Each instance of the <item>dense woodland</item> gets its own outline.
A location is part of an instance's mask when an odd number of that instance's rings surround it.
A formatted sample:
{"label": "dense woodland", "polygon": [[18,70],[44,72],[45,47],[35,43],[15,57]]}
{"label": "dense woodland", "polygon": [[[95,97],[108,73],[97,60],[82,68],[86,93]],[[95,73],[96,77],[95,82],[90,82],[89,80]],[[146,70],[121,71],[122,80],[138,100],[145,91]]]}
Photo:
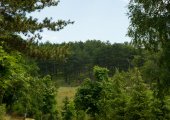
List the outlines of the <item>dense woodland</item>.
{"label": "dense woodland", "polygon": [[[53,44],[49,42],[43,43],[38,42],[41,37],[39,33],[46,29],[54,31],[58,31],[75,22],[63,20],[54,21],[46,18],[41,22],[37,19],[26,15],[33,12],[39,12],[46,7],[54,6],[58,6],[58,1],[48,0],[1,0],[0,3],[0,120],[7,120],[6,116],[20,116],[23,120],[27,117],[37,120],[144,120],[170,120],[170,114],[170,52],[170,1],[166,0],[131,0],[128,5],[128,16],[130,20],[130,24],[128,30],[128,36],[132,39],[131,43],[116,43],[112,44],[108,42],[102,42],[99,40],[88,40],[85,42],[73,42],[58,44]],[[66,97],[63,103],[62,109],[57,108],[57,90],[61,85],[77,86],[76,93],[73,99]],[[21,34],[25,35],[27,39],[22,39]]]}
{"label": "dense woodland", "polygon": [[88,40],[85,42],[74,42],[58,44],[42,43],[37,46],[44,48],[48,46],[52,46],[50,48],[58,49],[58,47],[62,48],[63,47],[67,48],[68,52],[64,60],[64,61],[52,59],[41,59],[37,58],[36,62],[37,62],[40,69],[40,73],[44,75],[50,75],[56,79],[56,76],[57,77],[64,80],[66,84],[67,83],[69,84],[72,82],[81,82],[86,78],[92,78],[93,76],[93,67],[97,65],[99,66],[108,68],[110,70],[109,75],[113,75],[115,71],[116,67],[117,68],[121,71],[126,71],[133,66],[132,62],[135,55],[140,54],[140,52],[131,45],[127,43],[116,43],[112,44],[108,42],[102,42],[99,40]]}

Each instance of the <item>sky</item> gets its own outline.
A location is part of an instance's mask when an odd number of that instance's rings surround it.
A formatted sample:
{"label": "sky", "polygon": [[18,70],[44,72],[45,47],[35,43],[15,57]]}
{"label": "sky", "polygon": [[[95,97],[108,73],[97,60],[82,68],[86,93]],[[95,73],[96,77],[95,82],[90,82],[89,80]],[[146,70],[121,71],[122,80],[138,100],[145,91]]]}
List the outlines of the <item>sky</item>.
{"label": "sky", "polygon": [[59,43],[73,41],[83,41],[96,39],[97,40],[105,41],[109,41],[112,43],[122,43],[126,41],[130,41],[130,39],[126,35],[129,22],[127,15],[126,16],[127,10],[128,0],[60,0],[60,2],[58,6],[47,8],[43,10],[39,13],[35,13],[31,15],[35,17],[36,17],[40,20],[41,20],[46,17],[52,17],[54,21],[55,20],[61,19],[75,21],[74,25],[69,25],[67,26],[62,30],[58,32],[54,32],[45,30],[41,35],[43,36],[42,42],[43,40],[43,42],[48,40],[49,41],[53,43]]}

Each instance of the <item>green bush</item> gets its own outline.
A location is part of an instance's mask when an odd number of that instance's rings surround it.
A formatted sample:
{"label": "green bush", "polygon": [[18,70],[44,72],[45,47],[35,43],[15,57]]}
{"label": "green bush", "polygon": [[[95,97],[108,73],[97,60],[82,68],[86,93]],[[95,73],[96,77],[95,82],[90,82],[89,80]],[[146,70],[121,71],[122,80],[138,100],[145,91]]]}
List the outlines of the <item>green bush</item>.
{"label": "green bush", "polygon": [[75,107],[73,103],[74,102],[69,101],[68,97],[65,97],[64,102],[63,100],[64,105],[62,111],[61,115],[62,113],[62,120],[72,120],[75,116]]}
{"label": "green bush", "polygon": [[0,120],[4,120],[4,117],[6,113],[6,108],[4,104],[2,105],[0,105]]}

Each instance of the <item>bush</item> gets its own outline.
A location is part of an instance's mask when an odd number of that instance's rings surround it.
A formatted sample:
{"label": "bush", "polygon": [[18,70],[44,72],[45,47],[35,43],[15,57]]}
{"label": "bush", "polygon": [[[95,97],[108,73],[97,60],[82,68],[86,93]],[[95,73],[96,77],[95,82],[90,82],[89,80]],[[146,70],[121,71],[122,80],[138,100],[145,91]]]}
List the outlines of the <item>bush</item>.
{"label": "bush", "polygon": [[65,97],[64,102],[63,100],[64,105],[62,111],[61,115],[62,113],[62,119],[65,120],[72,120],[75,116],[75,107],[73,103],[74,102],[69,101],[68,97]]}
{"label": "bush", "polygon": [[4,117],[6,113],[6,108],[4,104],[2,105],[0,105],[0,120],[4,120]]}

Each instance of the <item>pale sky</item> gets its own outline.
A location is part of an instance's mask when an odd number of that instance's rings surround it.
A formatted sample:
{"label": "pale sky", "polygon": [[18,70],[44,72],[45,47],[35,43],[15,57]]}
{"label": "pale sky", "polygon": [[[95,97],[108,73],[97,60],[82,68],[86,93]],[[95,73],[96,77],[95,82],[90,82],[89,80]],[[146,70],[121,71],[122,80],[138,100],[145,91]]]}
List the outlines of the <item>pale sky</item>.
{"label": "pale sky", "polygon": [[33,16],[38,18],[41,20],[45,17],[52,17],[54,21],[55,20],[60,19],[67,20],[69,19],[76,22],[72,25],[67,26],[62,30],[58,32],[45,31],[41,34],[43,37],[42,41],[46,41],[47,40],[54,43],[57,43],[73,41],[85,41],[89,39],[92,40],[94,39],[104,41],[110,41],[111,43],[115,43],[115,42],[119,43],[121,42],[130,41],[130,38],[126,37],[127,30],[129,23],[129,22],[128,18],[126,14],[127,12],[127,8],[128,0],[60,0],[59,6],[47,8],[41,12],[32,14]]}

